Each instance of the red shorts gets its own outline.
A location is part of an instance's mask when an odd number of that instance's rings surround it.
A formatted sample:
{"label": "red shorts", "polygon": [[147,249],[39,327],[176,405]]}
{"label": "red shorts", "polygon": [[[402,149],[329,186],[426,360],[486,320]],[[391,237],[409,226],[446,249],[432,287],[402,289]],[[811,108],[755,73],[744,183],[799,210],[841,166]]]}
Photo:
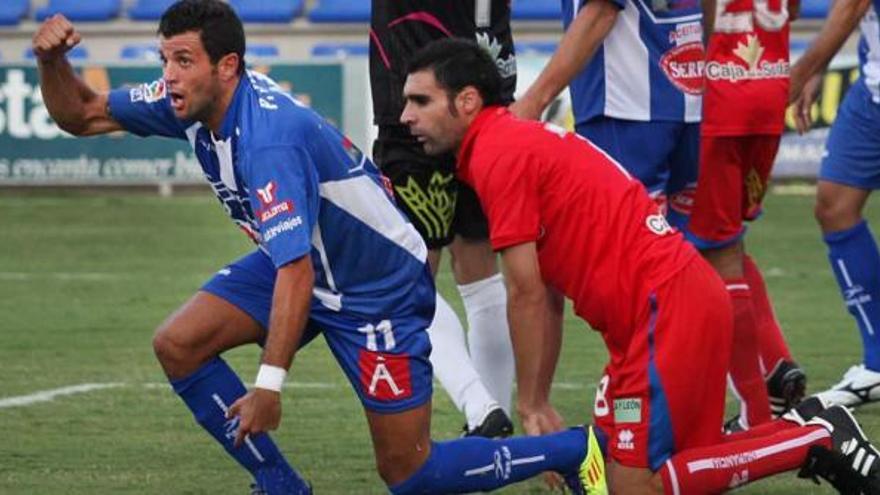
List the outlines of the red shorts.
{"label": "red shorts", "polygon": [[673,453],[686,449],[720,443],[725,403],[726,382],[732,338],[733,319],[730,299],[721,280],[712,267],[701,258],[695,257],[691,263],[659,287],[645,302],[627,349],[611,353],[611,359],[597,391],[594,421],[607,435],[609,459],[628,467],[658,469]]}
{"label": "red shorts", "polygon": [[697,189],[688,228],[688,238],[700,249],[722,247],[739,239],[744,231],[743,220],[753,220],[759,216],[763,199],[766,192],[769,175],[779,147],[780,135],[750,135],[746,136],[701,136],[700,169]]}

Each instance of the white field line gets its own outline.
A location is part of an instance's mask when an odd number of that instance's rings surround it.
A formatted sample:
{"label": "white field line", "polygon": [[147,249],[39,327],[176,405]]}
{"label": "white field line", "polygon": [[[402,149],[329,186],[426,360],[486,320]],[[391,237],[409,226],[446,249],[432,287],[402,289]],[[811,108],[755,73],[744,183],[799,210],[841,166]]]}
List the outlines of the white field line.
{"label": "white field line", "polygon": [[[158,382],[138,383],[131,383],[111,382],[109,383],[87,383],[40,391],[25,395],[0,398],[0,409],[29,406],[38,403],[49,402],[61,397],[108,389],[134,386],[149,389],[170,389],[170,384]],[[349,388],[349,384],[344,382],[293,382],[284,384],[284,389],[332,389]],[[595,386],[565,382],[554,382],[553,388],[564,390],[593,390]],[[442,391],[442,387],[435,383],[436,390]]]}
{"label": "white field line", "polygon": [[54,389],[36,392],[31,394],[0,399],[0,409],[6,408],[26,406],[38,403],[51,401],[58,397],[90,392],[96,390],[120,387],[125,384],[120,383],[87,383]]}

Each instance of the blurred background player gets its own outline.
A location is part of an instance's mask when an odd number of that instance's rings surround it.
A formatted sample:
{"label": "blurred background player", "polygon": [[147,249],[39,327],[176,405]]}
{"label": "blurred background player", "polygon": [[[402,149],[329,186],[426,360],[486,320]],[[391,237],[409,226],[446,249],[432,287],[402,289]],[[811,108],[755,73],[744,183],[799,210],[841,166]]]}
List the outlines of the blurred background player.
{"label": "blurred background player", "polygon": [[448,246],[453,274],[464,305],[469,329],[467,339],[458,317],[443,296],[438,292],[435,317],[429,329],[433,349],[431,359],[435,374],[457,407],[466,417],[465,434],[493,437],[510,435],[513,427],[509,419],[514,367],[506,316],[506,295],[502,277],[498,271],[496,257],[487,240],[488,230],[485,216],[473,191],[454,177],[454,156],[450,154],[434,157],[425,155],[421,145],[398,120],[403,107],[402,92],[406,63],[414,52],[433,40],[448,37],[463,37],[474,40],[493,55],[504,82],[504,102],[512,101],[516,83],[516,66],[510,24],[510,0],[420,0],[414,1],[372,0],[370,46],[370,72],[374,119],[380,130],[373,149],[373,159],[393,185],[396,200],[427,243],[432,273],[436,276],[443,247]]}
{"label": "blurred background player", "polygon": [[673,226],[680,227],[686,223],[697,175],[702,82],[700,69],[703,56],[701,9],[697,0],[657,0],[650,2],[634,0],[580,0],[562,2],[565,33],[556,52],[537,79],[511,108],[512,113],[524,118],[536,119],[563,88],[569,83],[576,131],[607,152],[645,185],[651,197],[661,205]]}
{"label": "blurred background player", "polygon": [[729,429],[747,428],[771,420],[771,411],[777,417],[801,400],[804,394],[806,378],[801,369],[794,364],[771,306],[762,275],[754,261],[745,253],[743,220],[755,220],[759,215],[783,129],[788,90],[790,5],[788,1],[733,0],[717,2],[713,30],[709,36],[701,134],[699,181],[687,236],[723,278],[734,307],[734,342],[730,373],[732,389],[741,402],[740,415],[728,424]]}
{"label": "blurred background player", "polygon": [[[561,421],[549,401],[550,387],[561,344],[562,295],[572,298],[575,312],[601,334],[610,355],[606,380],[597,400],[596,415],[605,415],[600,428],[607,442],[608,484],[612,494],[699,494],[720,493],[758,479],[807,465],[807,472],[821,474],[847,493],[878,493],[880,486],[880,456],[845,407],[826,408],[814,397],[783,420],[772,421],[722,441],[721,428],[733,322],[729,298],[718,275],[667,222],[642,185],[597,146],[557,126],[518,119],[501,105],[500,82],[491,59],[474,43],[461,40],[439,40],[414,56],[404,89],[407,104],[401,117],[431,155],[455,151],[458,176],[474,188],[489,218],[491,245],[500,251],[509,295],[509,317],[517,371],[517,409],[529,434],[559,430]],[[591,470],[581,470],[582,479],[590,492]]]}
{"label": "blurred background player", "polygon": [[[154,350],[173,387],[202,427],[255,478],[254,494],[310,494],[311,488],[290,466],[265,431],[276,429],[281,419],[280,391],[297,349],[321,333],[361,401],[372,438],[378,472],[393,494],[459,493],[491,490],[548,470],[573,475],[587,456],[589,429],[576,428],[548,436],[504,439],[464,438],[446,442],[430,441],[432,379],[429,340],[425,331],[433,314],[434,286],[426,267],[427,249],[413,227],[395,206],[376,167],[330,124],[285,93],[270,78],[244,69],[245,39],[242,24],[229,5],[219,0],[181,0],[165,10],[158,27],[164,78],[149,85],[97,93],[74,72],[65,55],[81,38],[65,16],[55,15],[42,24],[33,39],[42,92],[51,115],[66,131],[83,136],[126,130],[141,136],[161,136],[189,141],[212,188],[233,222],[253,240],[257,248],[219,272],[162,325],[154,338]],[[254,342],[264,346],[254,389],[248,392],[239,377],[220,356],[225,350]]]}
{"label": "blurred background player", "polygon": [[832,402],[849,406],[855,406],[880,400],[880,253],[872,233],[862,213],[870,193],[880,187],[880,25],[877,18],[878,2],[867,0],[836,0],[833,4],[821,30],[808,49],[792,68],[791,93],[798,130],[803,133],[810,128],[812,107],[819,89],[822,73],[861,20],[861,37],[859,43],[860,76],[846,94],[830,130],[818,177],[815,214],[828,249],[829,260],[846,306],[857,322],[863,345],[863,362],[850,368],[844,375],[841,381],[820,395]]}

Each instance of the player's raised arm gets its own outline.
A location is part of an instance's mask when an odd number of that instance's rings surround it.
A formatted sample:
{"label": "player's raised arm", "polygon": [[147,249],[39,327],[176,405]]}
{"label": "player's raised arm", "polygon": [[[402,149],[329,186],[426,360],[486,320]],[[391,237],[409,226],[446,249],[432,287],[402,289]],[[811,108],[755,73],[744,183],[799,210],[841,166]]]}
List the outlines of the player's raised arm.
{"label": "player's raised arm", "polygon": [[545,108],[564,89],[591,58],[613,27],[622,6],[614,0],[590,0],[580,11],[562,38],[556,51],[538,77],[521,98],[510,106],[510,111],[522,119],[538,119]]}
{"label": "player's raised arm", "polygon": [[867,11],[871,4],[871,0],[836,0],[832,5],[828,15],[819,33],[791,70],[791,76],[789,98],[790,104],[800,97],[804,87],[811,78],[824,70],[852,32],[858,25],[860,20]]}
{"label": "player's raised arm", "polygon": [[84,82],[74,71],[66,57],[66,53],[80,42],[81,37],[72,24],[63,15],[57,14],[43,22],[33,38],[32,47],[38,62],[41,89],[44,101],[51,116],[62,129],[72,134],[80,136],[100,134],[123,129],[109,114],[107,107],[107,94],[97,93]]}

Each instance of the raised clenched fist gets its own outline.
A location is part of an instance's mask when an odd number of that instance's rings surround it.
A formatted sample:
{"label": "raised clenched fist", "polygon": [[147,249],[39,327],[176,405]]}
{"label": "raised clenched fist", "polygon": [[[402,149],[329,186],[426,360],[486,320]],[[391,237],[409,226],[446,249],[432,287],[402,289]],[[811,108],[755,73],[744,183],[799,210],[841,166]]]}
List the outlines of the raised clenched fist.
{"label": "raised clenched fist", "polygon": [[60,14],[57,14],[44,21],[34,36],[32,41],[33,51],[36,57],[43,62],[49,62],[57,59],[63,56],[68,51],[80,42],[81,36],[67,18]]}

